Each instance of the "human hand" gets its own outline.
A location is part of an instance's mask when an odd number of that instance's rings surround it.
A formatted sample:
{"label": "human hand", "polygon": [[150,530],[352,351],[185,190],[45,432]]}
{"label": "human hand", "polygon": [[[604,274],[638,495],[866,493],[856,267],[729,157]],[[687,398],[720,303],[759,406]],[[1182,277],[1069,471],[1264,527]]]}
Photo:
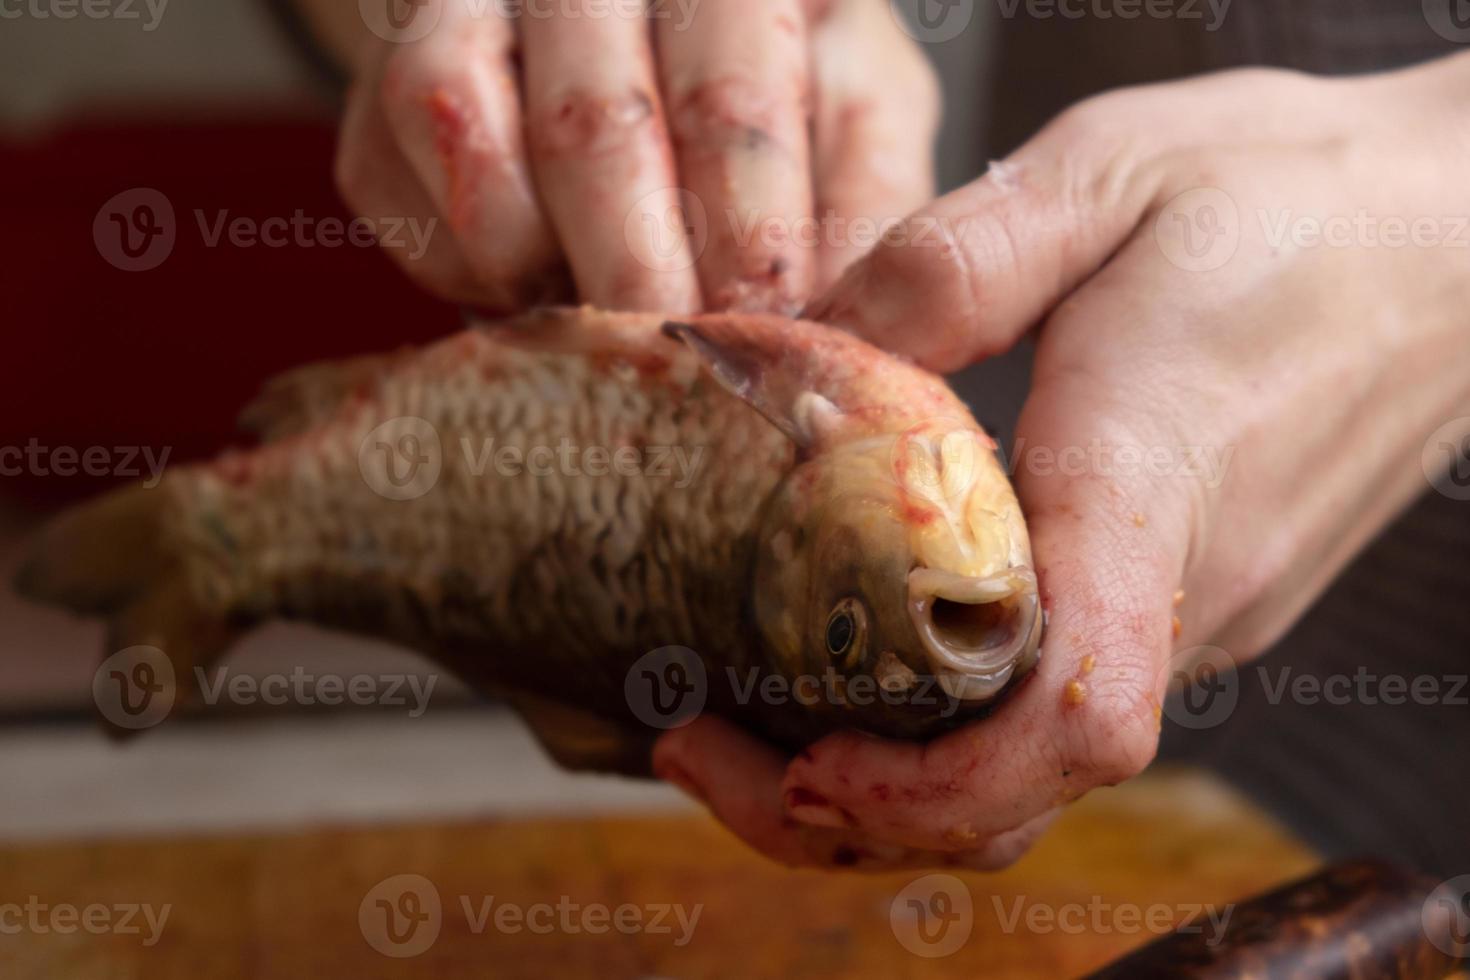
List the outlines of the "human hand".
{"label": "human hand", "polygon": [[897,220],[932,196],[932,143],[939,98],[928,64],[880,0],[660,0],[650,5],[573,0],[476,3],[471,0],[421,0],[400,34],[380,25],[358,57],[340,141],[337,179],[349,204],[365,218],[440,219],[422,257],[389,249],[416,281],[445,297],[501,313],[571,297],[606,308],[679,312],[724,308],[795,310],[834,278],[861,248],[851,222]]}
{"label": "human hand", "polygon": [[1402,73],[1331,81],[1275,71],[1246,71],[1104,95],[1073,108],[986,177],[936,202],[915,217],[944,231],[933,247],[881,245],[808,312],[945,371],[1003,351],[1040,323],[1033,382],[1011,455],[1049,620],[1039,668],[990,716],[925,745],[886,742],[849,732],[822,739],[792,761],[727,724],[705,718],[661,738],[654,767],[703,798],[719,818],[754,846],[785,862],[880,869],[914,862],[996,868],[1017,858],[1065,803],[1141,772],[1156,754],[1162,701],[1176,658],[1207,642],[1243,663],[1275,642],[1355,553],[1426,485],[1420,457],[1428,433],[1461,416],[1455,442],[1470,433],[1470,262],[1470,194],[1459,174],[1470,148],[1470,56]]}

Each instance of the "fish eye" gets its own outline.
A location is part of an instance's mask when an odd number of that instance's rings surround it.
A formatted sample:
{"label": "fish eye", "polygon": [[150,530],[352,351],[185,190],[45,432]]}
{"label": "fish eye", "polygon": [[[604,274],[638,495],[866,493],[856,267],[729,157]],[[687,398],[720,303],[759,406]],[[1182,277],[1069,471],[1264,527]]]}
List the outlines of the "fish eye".
{"label": "fish eye", "polygon": [[834,607],[828,619],[825,636],[828,654],[835,659],[851,661],[862,649],[866,623],[866,613],[860,602],[852,598],[845,598]]}

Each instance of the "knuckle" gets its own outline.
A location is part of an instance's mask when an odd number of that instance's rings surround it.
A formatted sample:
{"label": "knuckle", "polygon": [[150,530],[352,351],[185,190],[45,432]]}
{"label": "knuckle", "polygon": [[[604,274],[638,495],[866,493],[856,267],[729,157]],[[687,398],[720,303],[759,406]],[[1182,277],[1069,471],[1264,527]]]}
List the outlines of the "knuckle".
{"label": "knuckle", "polygon": [[743,75],[729,75],[704,81],[677,96],[671,106],[670,125],[675,140],[687,147],[721,149],[731,146],[757,146],[777,140],[776,135],[799,131],[808,115],[808,98],[805,82],[794,82],[789,86],[778,86]]}
{"label": "knuckle", "polygon": [[1118,687],[1099,692],[1079,709],[1070,726],[1067,769],[1090,787],[1115,785],[1141,774],[1153,761],[1157,753],[1159,740],[1155,701],[1147,691],[1130,687]]}
{"label": "knuckle", "polygon": [[656,119],[656,101],[650,93],[639,87],[633,87],[614,95],[578,87],[528,107],[526,126],[531,154],[540,159],[553,159],[569,155],[586,156],[602,156],[622,151],[639,139],[646,138]]}
{"label": "knuckle", "polygon": [[389,53],[383,62],[377,85],[377,98],[384,107],[390,109],[408,104],[411,100],[411,91],[431,85],[434,78],[425,74],[431,69],[420,56],[417,47],[400,47]]}

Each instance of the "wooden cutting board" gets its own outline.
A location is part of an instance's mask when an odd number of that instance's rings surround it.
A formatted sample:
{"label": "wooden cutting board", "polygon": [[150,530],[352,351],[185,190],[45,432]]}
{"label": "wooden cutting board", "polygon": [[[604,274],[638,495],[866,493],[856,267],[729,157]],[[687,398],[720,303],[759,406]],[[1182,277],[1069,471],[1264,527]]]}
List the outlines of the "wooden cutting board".
{"label": "wooden cutting board", "polygon": [[[1226,903],[1311,870],[1317,863],[1311,852],[1239,798],[1201,774],[1165,773],[1093,795],[1067,813],[1041,845],[1019,865],[999,875],[960,875],[969,903],[969,937],[957,944],[950,938],[966,917],[952,901],[946,919],[928,919],[930,943],[919,937],[915,896],[930,910],[939,891],[964,901],[950,880],[918,882],[919,874],[868,876],[788,871],[760,858],[702,815],[530,820],[320,829],[296,833],[0,847],[0,977],[16,980],[307,978],[783,977],[788,978],[1063,978],[1077,975],[1153,938],[1146,917],[1177,919],[1199,905]],[[50,916],[63,907],[104,906],[111,921],[123,926],[121,906],[144,905],[169,913],[152,946],[142,911],[126,922],[138,933],[52,930]],[[439,897],[438,934],[431,937],[430,919],[398,919],[400,945],[388,936],[382,898],[398,915],[408,911],[402,874],[426,877]],[[41,928],[20,920],[4,903],[36,906]],[[689,930],[680,926],[674,906],[699,915]],[[477,930],[481,911],[493,896],[489,919]],[[517,921],[507,905],[532,919]]]}

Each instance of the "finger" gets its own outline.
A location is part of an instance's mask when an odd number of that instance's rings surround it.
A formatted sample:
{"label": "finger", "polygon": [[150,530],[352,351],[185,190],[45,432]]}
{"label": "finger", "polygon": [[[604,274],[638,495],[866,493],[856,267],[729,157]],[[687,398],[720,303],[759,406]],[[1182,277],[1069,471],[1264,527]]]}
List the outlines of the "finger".
{"label": "finger", "polygon": [[582,300],[608,308],[684,312],[698,310],[700,302],[687,233],[679,219],[682,207],[655,73],[646,17],[590,0],[568,0],[551,10],[520,18],[525,59],[526,114],[536,184],[567,256]]}
{"label": "finger", "polygon": [[929,63],[883,5],[860,0],[843,0],[813,32],[813,60],[815,83],[814,165],[817,215],[823,233],[817,250],[816,289],[827,289],[847,266],[877,244],[882,231],[933,198],[934,142],[938,126],[940,98],[937,82]]}
{"label": "finger", "polygon": [[948,372],[1007,348],[1104,262],[1136,227],[1154,198],[1157,177],[1136,171],[1132,146],[1121,132],[1093,123],[1094,114],[1066,114],[1003,163],[993,164],[985,176],[910,215],[864,259],[852,265],[836,285],[807,309],[807,316],[845,327],[887,349],[906,354],[931,369]]}
{"label": "finger", "polygon": [[[382,229],[390,226],[388,219],[417,221],[422,228],[434,228],[439,212],[391,133],[378,96],[379,70],[371,64],[349,93],[335,163],[336,181],[342,196],[352,211]],[[451,234],[430,232],[422,255],[405,248],[384,248],[416,283],[445,298],[463,303],[478,302],[479,293],[473,271]]]}
{"label": "finger", "polygon": [[[1098,786],[1114,784],[1141,772],[1156,752],[1165,667],[1172,645],[1172,597],[1181,579],[1190,536],[1185,495],[1142,479],[1120,479],[1058,467],[1030,472],[1022,466],[1017,489],[1030,522],[1042,597],[1049,616],[1040,661],[1032,676],[989,717],[925,745],[888,742],[848,733],[827,737],[792,762],[783,786],[788,813],[799,822],[829,826],[833,818],[880,841],[939,850],[968,838],[989,841]],[[1071,447],[1151,445],[1117,420],[1108,392],[1091,401],[1052,381],[1032,393],[1017,438],[1059,454]]]}
{"label": "finger", "polygon": [[493,309],[511,310],[557,298],[559,253],[552,231],[539,206],[528,169],[514,63],[515,36],[512,25],[493,5],[480,14],[471,13],[464,3],[449,2],[437,27],[419,40],[396,45],[388,59],[381,88],[384,111],[399,146],[444,219],[480,286],[478,302]]}
{"label": "finger", "polygon": [[979,870],[994,870],[1012,864],[1054,819],[1054,813],[990,841],[964,841],[961,850],[925,851],[884,843],[848,829],[806,826],[785,816],[778,789],[788,761],[782,753],[727,722],[708,715],[663,736],[654,748],[653,772],[708,806],[716,817],[753,848],[786,865],[877,872],[908,868],[961,867]]}
{"label": "finger", "polygon": [[814,864],[813,840],[825,838],[835,849],[840,834],[804,827],[787,819],[781,807],[780,785],[786,766],[785,755],[722,719],[706,716],[662,736],[654,747],[653,770],[658,777],[676,785],[706,805],[717,818],[751,846],[785,865],[800,866]]}
{"label": "finger", "polygon": [[683,184],[705,212],[708,240],[699,258],[698,273],[708,308],[794,311],[810,297],[814,280],[815,246],[807,113],[810,93],[805,19],[800,0],[704,0],[688,25],[670,18],[655,18],[661,74]]}

